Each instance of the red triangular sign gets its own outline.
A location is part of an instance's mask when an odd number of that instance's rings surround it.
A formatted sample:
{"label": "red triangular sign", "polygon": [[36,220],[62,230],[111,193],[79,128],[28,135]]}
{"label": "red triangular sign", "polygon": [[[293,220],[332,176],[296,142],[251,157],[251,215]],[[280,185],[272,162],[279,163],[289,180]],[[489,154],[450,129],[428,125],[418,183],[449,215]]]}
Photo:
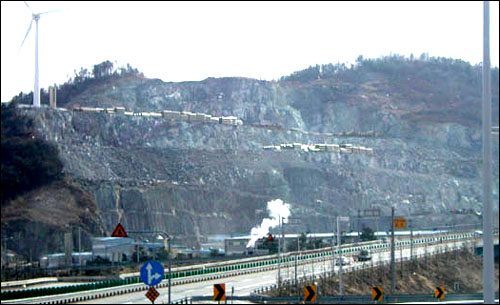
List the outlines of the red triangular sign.
{"label": "red triangular sign", "polygon": [[272,234],[269,234],[267,238],[268,243],[269,242],[273,242],[274,240],[274,236],[273,238]]}
{"label": "red triangular sign", "polygon": [[111,235],[111,237],[128,237],[127,233],[126,232],[120,222],[116,227]]}

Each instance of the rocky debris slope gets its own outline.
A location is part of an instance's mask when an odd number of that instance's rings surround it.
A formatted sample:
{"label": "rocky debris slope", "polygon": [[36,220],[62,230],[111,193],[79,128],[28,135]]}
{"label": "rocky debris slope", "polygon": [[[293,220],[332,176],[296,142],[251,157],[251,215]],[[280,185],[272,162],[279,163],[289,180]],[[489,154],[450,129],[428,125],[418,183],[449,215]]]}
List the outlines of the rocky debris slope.
{"label": "rocky debris slope", "polygon": [[[292,204],[292,214],[304,218],[303,226],[296,230],[331,231],[335,215],[357,215],[357,209],[379,207],[386,216],[394,203],[398,215],[422,214],[414,224],[426,227],[467,222],[478,223],[480,218],[450,214],[450,209],[469,208],[481,210],[480,163],[480,131],[454,123],[421,126],[405,139],[391,136],[354,138],[306,135],[285,129],[279,130],[244,125],[240,127],[175,121],[154,117],[135,117],[116,114],[69,112],[47,109],[40,111],[25,110],[35,117],[40,132],[49,140],[56,142],[65,165],[64,171],[78,181],[94,198],[109,233],[119,221],[127,228],[136,230],[140,229],[163,230],[192,245],[202,242],[207,234],[247,232],[267,215],[265,209],[267,201],[278,198]],[[292,142],[309,143],[347,143],[374,148],[374,156],[335,153],[291,151],[263,151],[262,146]],[[498,163],[495,163],[494,198],[498,200]],[[380,228],[387,228],[387,222],[380,222]],[[498,157],[498,144],[494,151]]]}
{"label": "rocky debris slope", "polygon": [[35,260],[43,254],[58,252],[62,252],[64,248],[64,233],[71,232],[77,241],[79,228],[81,228],[81,239],[83,249],[91,248],[90,237],[105,234],[106,229],[96,204],[90,195],[68,179],[61,181],[57,181],[45,186],[29,192],[15,199],[8,205],[2,206],[1,216],[2,226],[2,236],[14,238],[8,242],[8,249],[14,249],[16,253],[24,255],[26,259]]}
{"label": "rocky debris slope", "polygon": [[[115,77],[92,86],[64,103],[66,109],[77,106],[100,107],[124,106],[127,111],[158,111],[167,110],[199,112],[217,116],[236,116],[245,123],[240,127],[198,122],[187,122],[154,117],[66,111],[43,108],[22,110],[34,117],[40,135],[58,145],[66,173],[94,198],[109,234],[119,221],[129,230],[150,229],[167,231],[180,241],[193,246],[202,242],[208,234],[231,233],[247,233],[267,215],[265,210],[267,201],[279,198],[292,205],[292,215],[303,218],[302,225],[289,229],[299,231],[331,231],[335,215],[357,215],[358,209],[379,208],[387,217],[393,204],[399,216],[413,215],[415,227],[424,228],[482,222],[476,214],[454,214],[461,209],[481,211],[481,169],[480,72],[466,63],[445,59],[414,61],[389,58],[378,61],[364,60],[353,68],[327,66],[310,68],[278,81],[265,81],[243,78],[211,78],[198,82],[165,83],[160,80],[133,76]],[[373,148],[373,156],[332,152],[264,151],[263,146],[295,142],[304,144],[325,143],[344,143]],[[493,137],[493,196],[495,211],[498,216],[498,137]],[[493,81],[493,122],[498,122],[498,81]],[[387,218],[378,223],[380,229],[388,229]],[[498,80],[498,70],[494,70],[493,80]],[[355,134],[373,135],[359,137]]]}

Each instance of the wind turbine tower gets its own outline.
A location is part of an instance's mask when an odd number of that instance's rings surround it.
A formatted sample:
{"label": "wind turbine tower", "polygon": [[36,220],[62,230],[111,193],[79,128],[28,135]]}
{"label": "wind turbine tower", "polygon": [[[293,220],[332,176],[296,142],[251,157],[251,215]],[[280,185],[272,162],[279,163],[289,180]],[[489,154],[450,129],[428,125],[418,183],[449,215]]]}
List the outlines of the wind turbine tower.
{"label": "wind turbine tower", "polygon": [[28,30],[25,36],[21,45],[21,48],[24,43],[31,29],[32,24],[34,19],[36,24],[35,41],[35,80],[33,96],[33,106],[36,107],[40,107],[40,96],[39,79],[38,56],[38,22],[40,18],[40,15],[48,13],[54,11],[49,11],[35,14],[25,0],[24,2],[25,4],[32,13],[32,19],[29,26]]}

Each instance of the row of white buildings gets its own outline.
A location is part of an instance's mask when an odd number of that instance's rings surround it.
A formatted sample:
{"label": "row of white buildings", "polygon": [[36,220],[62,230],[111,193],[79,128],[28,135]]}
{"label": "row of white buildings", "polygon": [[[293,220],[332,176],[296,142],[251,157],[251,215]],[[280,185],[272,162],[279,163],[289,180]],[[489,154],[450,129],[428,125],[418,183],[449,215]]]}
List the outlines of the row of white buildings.
{"label": "row of white buildings", "polygon": [[278,151],[289,150],[299,151],[322,152],[330,152],[351,153],[355,153],[367,155],[373,155],[373,148],[369,148],[362,146],[354,146],[351,144],[308,144],[294,143],[292,144],[286,144],[263,146],[264,150]]}
{"label": "row of white buildings", "polygon": [[118,114],[122,114],[136,116],[146,116],[161,117],[169,119],[190,122],[203,122],[208,123],[229,125],[234,126],[238,126],[243,125],[243,121],[234,116],[213,116],[208,114],[202,113],[195,113],[187,111],[177,111],[165,110],[161,112],[134,112],[126,111],[124,107],[114,107],[108,108],[92,107],[88,107],[78,106],[71,109],[74,111],[90,112],[99,113]]}
{"label": "row of white buildings", "polygon": [[165,118],[176,120],[180,120],[190,122],[204,122],[209,123],[230,125],[235,126],[239,126],[243,124],[243,121],[234,116],[224,116],[218,117],[203,113],[194,113],[186,111],[175,111],[165,110],[160,114]]}

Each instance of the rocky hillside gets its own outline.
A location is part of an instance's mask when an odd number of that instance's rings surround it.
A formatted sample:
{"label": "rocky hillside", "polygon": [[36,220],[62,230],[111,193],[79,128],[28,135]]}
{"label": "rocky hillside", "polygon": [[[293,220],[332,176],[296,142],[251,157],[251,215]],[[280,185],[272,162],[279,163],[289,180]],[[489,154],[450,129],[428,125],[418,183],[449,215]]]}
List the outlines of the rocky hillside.
{"label": "rocky hillside", "polygon": [[[459,209],[481,210],[481,72],[467,63],[445,59],[413,60],[392,57],[375,60],[360,60],[351,70],[341,65],[316,66],[272,82],[241,78],[211,78],[198,82],[169,83],[132,75],[104,80],[65,100],[61,107],[89,106],[94,107],[122,106],[131,111],[154,111],[169,110],[201,112],[217,116],[236,116],[245,122],[241,127],[197,122],[186,122],[155,117],[26,108],[22,110],[34,118],[39,134],[58,145],[64,165],[63,172],[94,198],[108,234],[120,220],[128,230],[150,229],[168,231],[180,242],[191,245],[202,243],[208,234],[225,233],[247,233],[267,215],[265,210],[267,201],[279,198],[292,205],[292,216],[303,217],[303,225],[295,227],[296,231],[331,231],[335,215],[357,215],[357,209],[380,208],[384,215],[390,215],[390,206],[395,205],[397,215],[414,215],[414,226],[425,227],[481,222],[478,216],[450,213]],[[294,142],[306,143],[349,143],[374,149],[374,156],[333,152],[263,151],[262,146]],[[498,216],[498,136],[493,141],[494,178],[493,183],[495,210]],[[493,73],[493,121],[498,123],[498,68]],[[373,136],[357,137],[353,135],[374,130]],[[387,222],[380,222],[380,229],[387,229]]]}
{"label": "rocky hillside", "polygon": [[[2,227],[2,234],[5,239],[3,245],[21,255],[28,260],[36,260],[40,256],[47,253],[62,252],[64,248],[64,233],[72,232],[77,242],[79,228],[81,229],[81,237],[82,247],[87,249],[91,247],[90,237],[105,234],[106,229],[93,199],[87,193],[67,179],[60,181],[56,181],[20,196],[13,200],[9,204],[2,207],[1,215]],[[78,247],[78,242],[73,243]]]}

